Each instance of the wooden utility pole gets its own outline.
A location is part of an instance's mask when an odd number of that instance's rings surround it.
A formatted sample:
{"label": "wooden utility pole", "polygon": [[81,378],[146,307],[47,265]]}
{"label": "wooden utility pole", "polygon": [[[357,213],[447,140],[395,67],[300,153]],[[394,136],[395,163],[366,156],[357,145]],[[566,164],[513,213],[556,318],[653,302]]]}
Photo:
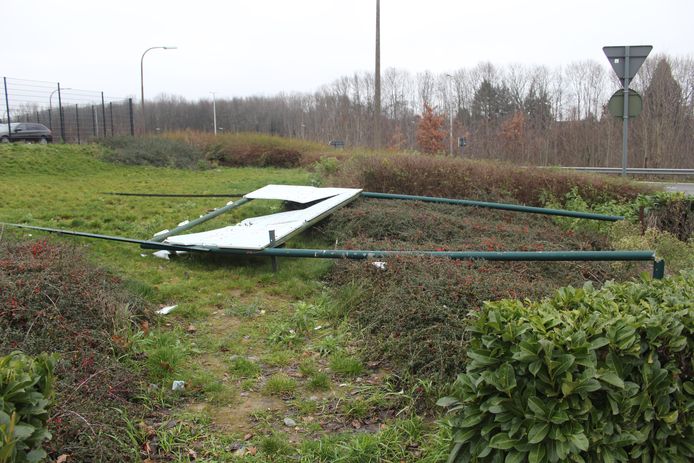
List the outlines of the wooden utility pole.
{"label": "wooden utility pole", "polygon": [[380,60],[380,0],[376,0],[376,30],[375,53],[375,67],[374,90],[374,148],[381,148],[381,83]]}

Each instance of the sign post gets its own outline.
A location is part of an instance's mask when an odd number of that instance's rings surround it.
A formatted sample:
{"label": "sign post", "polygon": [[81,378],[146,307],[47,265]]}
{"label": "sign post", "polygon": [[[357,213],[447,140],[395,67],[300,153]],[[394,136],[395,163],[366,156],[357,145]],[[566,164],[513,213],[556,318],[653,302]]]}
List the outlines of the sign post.
{"label": "sign post", "polygon": [[625,177],[627,173],[628,155],[628,131],[629,109],[629,84],[634,77],[641,66],[652,49],[652,46],[607,46],[602,48],[616,74],[622,83],[623,87],[623,111],[622,115],[623,121],[622,174]]}

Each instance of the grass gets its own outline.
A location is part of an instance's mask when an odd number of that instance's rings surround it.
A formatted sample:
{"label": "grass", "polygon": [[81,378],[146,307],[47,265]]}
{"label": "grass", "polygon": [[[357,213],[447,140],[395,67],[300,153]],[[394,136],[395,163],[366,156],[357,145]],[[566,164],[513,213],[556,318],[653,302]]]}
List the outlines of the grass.
{"label": "grass", "polygon": [[[198,461],[233,461],[236,444],[259,449],[257,455],[245,459],[262,462],[293,461],[422,461],[445,461],[447,431],[416,415],[417,403],[429,403],[439,389],[422,380],[411,387],[386,378],[390,365],[373,366],[368,360],[384,360],[378,357],[362,358],[364,331],[355,331],[354,310],[363,302],[364,288],[354,281],[336,278],[331,261],[280,258],[279,272],[272,274],[269,260],[254,258],[229,259],[206,256],[185,256],[170,261],[158,260],[134,246],[75,238],[50,237],[50,241],[73,243],[85,248],[89,259],[122,278],[129,289],[155,306],[179,304],[177,311],[153,319],[148,329],[123,334],[134,354],[126,365],[148,376],[137,396],[150,411],[149,416],[122,416],[123,426],[130,434],[127,445],[135,452],[156,441],[159,445],[147,457],[153,460],[192,461],[192,449]],[[340,161],[330,160],[331,152],[324,147],[268,137],[224,135],[223,143],[237,150],[254,143],[302,151],[302,165],[324,158],[313,172],[296,168],[214,168],[206,171],[111,164],[103,161],[100,146],[14,145],[0,147],[0,222],[20,222],[143,239],[227,202],[222,199],[189,198],[173,199],[112,196],[100,194],[109,191],[184,193],[217,193],[252,190],[269,183],[308,184],[319,174],[339,175]],[[388,236],[368,236],[373,242],[416,241],[421,247],[456,236],[469,246],[477,246],[482,238],[497,238],[486,245],[494,247],[506,236],[521,235],[526,246],[555,245],[556,236],[545,231],[523,228],[523,224],[503,219],[505,230],[475,220],[476,211],[469,210],[439,221],[444,212],[425,214],[422,223],[441,235],[413,236],[391,229]],[[387,206],[365,210],[358,205],[333,221],[331,226],[294,239],[290,247],[321,247],[344,241],[344,235],[334,235],[335,227],[355,235],[385,219],[408,228],[401,210]],[[281,204],[257,201],[203,225],[200,231],[278,210]],[[300,430],[284,435],[282,419],[298,412],[301,416]],[[4,229],[0,233],[26,239],[42,234]],[[201,145],[214,141],[195,134],[177,134]],[[185,391],[175,394],[170,390],[173,379],[186,381]],[[101,461],[119,461],[120,455],[111,454]],[[378,298],[388,297],[388,291],[373,292]],[[365,426],[357,430],[352,419]]]}
{"label": "grass", "polygon": [[272,376],[268,379],[263,388],[263,392],[268,395],[281,396],[290,396],[297,390],[297,381],[283,373],[279,373]]}
{"label": "grass", "polygon": [[331,357],[330,364],[331,370],[337,374],[349,377],[356,377],[360,375],[364,372],[364,367],[360,360],[356,357],[347,355],[341,352],[338,352]]}
{"label": "grass", "polygon": [[251,360],[243,357],[235,356],[230,359],[229,371],[232,376],[236,378],[247,379],[257,377],[261,372],[261,367]]}
{"label": "grass", "polygon": [[329,390],[331,385],[329,376],[323,372],[316,372],[310,376],[306,386],[308,390],[313,391],[324,391]]}

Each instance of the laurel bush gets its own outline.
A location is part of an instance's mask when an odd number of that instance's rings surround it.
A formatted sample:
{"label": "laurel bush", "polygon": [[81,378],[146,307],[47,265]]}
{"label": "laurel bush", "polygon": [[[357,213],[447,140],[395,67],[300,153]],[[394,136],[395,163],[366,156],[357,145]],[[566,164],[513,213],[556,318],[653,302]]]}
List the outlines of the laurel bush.
{"label": "laurel bush", "polygon": [[439,405],[449,407],[453,440],[449,462],[473,462],[642,461],[687,462],[694,458],[694,270],[663,280],[644,279],[634,282],[606,285],[599,291],[588,285],[578,289],[569,287],[558,290],[555,295],[539,302],[508,300],[487,303],[470,324],[466,368],[454,384],[452,396],[439,400]]}

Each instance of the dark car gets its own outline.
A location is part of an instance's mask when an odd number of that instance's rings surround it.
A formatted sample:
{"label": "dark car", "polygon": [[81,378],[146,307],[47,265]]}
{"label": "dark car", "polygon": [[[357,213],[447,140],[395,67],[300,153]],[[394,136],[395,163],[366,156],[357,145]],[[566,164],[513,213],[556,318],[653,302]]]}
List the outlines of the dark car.
{"label": "dark car", "polygon": [[8,143],[11,141],[24,141],[45,144],[53,141],[52,131],[42,124],[36,123],[29,123],[23,122],[21,123],[13,123],[9,124],[10,132],[8,133],[8,124],[0,124],[0,143]]}

